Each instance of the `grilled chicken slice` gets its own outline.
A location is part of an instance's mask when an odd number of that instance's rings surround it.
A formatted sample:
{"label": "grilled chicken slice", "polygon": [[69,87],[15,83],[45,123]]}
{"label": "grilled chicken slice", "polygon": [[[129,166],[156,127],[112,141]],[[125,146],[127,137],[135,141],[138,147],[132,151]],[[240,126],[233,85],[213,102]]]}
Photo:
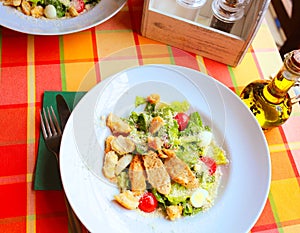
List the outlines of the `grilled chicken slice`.
{"label": "grilled chicken slice", "polygon": [[105,153],[107,153],[112,150],[111,146],[111,142],[115,137],[116,136],[111,135],[107,137],[105,141]]}
{"label": "grilled chicken slice", "polygon": [[149,128],[149,132],[152,134],[154,134],[159,131],[160,128],[164,125],[164,121],[163,120],[160,116],[157,116],[153,118],[150,123]]}
{"label": "grilled chicken slice", "polygon": [[106,124],[110,129],[114,136],[115,135],[127,135],[130,133],[131,129],[129,125],[129,124],[124,121],[118,116],[112,113],[110,113],[107,118],[106,120]]}
{"label": "grilled chicken slice", "polygon": [[119,154],[120,155],[124,155],[133,152],[135,150],[135,146],[134,142],[130,139],[121,135],[118,135],[120,136],[114,138],[111,142],[111,146],[112,150]]}
{"label": "grilled chicken slice", "polygon": [[131,190],[134,192],[141,193],[145,191],[146,189],[146,179],[145,172],[143,164],[143,162],[140,155],[135,155],[132,160],[130,164],[129,171],[129,176],[131,184]]}
{"label": "grilled chicken slice", "polygon": [[148,147],[156,151],[157,151],[162,149],[163,145],[164,142],[158,137],[148,137]]}
{"label": "grilled chicken slice", "polygon": [[104,176],[112,181],[115,177],[115,168],[118,162],[118,155],[113,151],[109,151],[111,152],[106,153],[104,159],[103,172]]}
{"label": "grilled chicken slice", "polygon": [[190,169],[187,164],[177,157],[174,152],[174,154],[170,154],[166,160],[165,158],[164,165],[165,167],[172,180],[190,189],[198,187],[199,183],[193,172]]}
{"label": "grilled chicken slice", "polygon": [[171,182],[170,177],[164,165],[161,160],[155,152],[151,151],[150,150],[147,154],[143,155],[144,166],[146,171],[148,182],[154,187],[152,188],[156,188],[159,193],[166,195],[170,193],[171,187]]}
{"label": "grilled chicken slice", "polygon": [[127,154],[123,156],[119,159],[115,168],[115,174],[118,175],[130,164],[133,158],[133,155],[129,154]]}

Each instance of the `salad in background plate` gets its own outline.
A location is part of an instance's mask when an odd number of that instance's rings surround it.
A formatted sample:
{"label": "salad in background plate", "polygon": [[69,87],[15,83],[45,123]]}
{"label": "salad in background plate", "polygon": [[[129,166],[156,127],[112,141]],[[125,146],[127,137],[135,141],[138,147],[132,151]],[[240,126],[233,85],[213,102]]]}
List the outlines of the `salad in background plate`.
{"label": "salad in background plate", "polygon": [[112,134],[106,138],[104,160],[102,171],[105,177],[111,182],[116,184],[121,192],[113,198],[121,205],[130,210],[138,210],[148,213],[155,213],[163,216],[170,220],[175,220],[183,216],[190,216],[207,210],[213,206],[218,193],[218,189],[222,176],[221,166],[226,166],[228,162],[225,151],[217,144],[210,128],[204,124],[198,112],[190,112],[190,105],[187,101],[167,103],[161,102],[159,94],[152,94],[145,98],[136,96],[135,107],[144,106],[143,111],[133,111],[128,118],[122,118],[110,112],[106,119],[106,124],[110,129]]}
{"label": "salad in background plate", "polygon": [[3,5],[5,6],[12,7],[28,16],[31,16],[37,18],[46,18],[53,19],[64,18],[75,17],[84,12],[94,7],[97,3],[102,0],[3,0]]}

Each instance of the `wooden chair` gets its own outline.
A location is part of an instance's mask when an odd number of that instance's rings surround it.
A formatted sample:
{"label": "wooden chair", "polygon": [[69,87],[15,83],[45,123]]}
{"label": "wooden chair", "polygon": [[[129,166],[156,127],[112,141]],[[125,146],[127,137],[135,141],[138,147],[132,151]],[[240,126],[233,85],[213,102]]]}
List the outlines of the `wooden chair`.
{"label": "wooden chair", "polygon": [[287,38],[283,45],[282,46],[279,51],[282,57],[288,52],[295,49],[300,49],[300,1],[298,0],[292,0],[292,12],[291,17],[288,15],[282,2],[282,0],[271,0],[273,6],[276,13],[281,26]]}

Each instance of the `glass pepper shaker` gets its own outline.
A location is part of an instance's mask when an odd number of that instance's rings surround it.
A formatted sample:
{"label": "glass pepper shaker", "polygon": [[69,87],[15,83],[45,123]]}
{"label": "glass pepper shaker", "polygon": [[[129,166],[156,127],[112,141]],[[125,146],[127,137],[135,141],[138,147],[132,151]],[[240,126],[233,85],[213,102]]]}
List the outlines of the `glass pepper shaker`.
{"label": "glass pepper shaker", "polygon": [[248,4],[250,0],[214,0],[212,3],[212,9],[213,15],[211,20],[210,27],[212,27],[225,32],[230,32],[235,22],[236,22],[241,19],[244,15],[244,7]]}
{"label": "glass pepper shaker", "polygon": [[177,5],[176,6],[176,15],[190,20],[195,21],[199,13],[200,8],[205,4],[207,0],[176,0]]}
{"label": "glass pepper shaker", "polygon": [[292,99],[288,93],[288,92],[295,84],[299,80],[300,74],[300,48],[299,50],[295,50],[285,55],[285,59],[281,68],[278,72],[277,75],[270,80],[258,80],[251,83],[245,87],[240,96],[243,101],[250,109],[258,121],[263,130],[267,130],[281,125],[290,117],[292,110]]}

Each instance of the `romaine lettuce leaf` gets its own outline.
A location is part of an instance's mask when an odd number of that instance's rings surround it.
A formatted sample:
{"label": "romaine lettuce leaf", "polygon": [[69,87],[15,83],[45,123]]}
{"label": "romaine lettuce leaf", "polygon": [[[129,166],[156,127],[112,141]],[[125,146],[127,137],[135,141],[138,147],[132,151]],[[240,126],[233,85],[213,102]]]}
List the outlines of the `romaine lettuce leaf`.
{"label": "romaine lettuce leaf", "polygon": [[170,107],[173,111],[178,112],[185,112],[189,109],[190,105],[186,100],[182,102],[176,101],[175,101],[170,104]]}
{"label": "romaine lettuce leaf", "polygon": [[188,124],[185,130],[181,131],[181,135],[196,135],[200,133],[203,130],[201,117],[200,116],[198,112],[194,112],[190,114],[190,119]]}
{"label": "romaine lettuce leaf", "polygon": [[146,99],[144,97],[136,96],[135,103],[135,107],[137,107],[141,105],[146,103]]}
{"label": "romaine lettuce leaf", "polygon": [[190,196],[191,195],[190,190],[189,190],[183,186],[177,183],[173,183],[171,186],[171,191],[166,197],[168,200],[172,205],[176,205],[180,203],[185,202]]}
{"label": "romaine lettuce leaf", "polygon": [[120,189],[121,190],[125,190],[129,189],[129,183],[130,185],[129,177],[128,173],[124,171],[120,173],[117,178],[117,182],[118,186]]}
{"label": "romaine lettuce leaf", "polygon": [[190,167],[195,164],[196,164],[199,159],[199,154],[195,151],[183,150],[179,150],[175,152],[177,153],[176,154],[178,158],[179,158],[183,161]]}
{"label": "romaine lettuce leaf", "polygon": [[229,163],[228,162],[227,158],[226,158],[224,150],[219,147],[218,146],[214,144],[213,151],[213,156],[212,156],[215,160],[217,165],[221,165]]}
{"label": "romaine lettuce leaf", "polygon": [[147,132],[148,124],[147,126],[148,116],[146,114],[142,113],[139,114],[135,112],[134,113],[133,111],[129,117],[129,124],[134,125],[137,129],[146,133]]}
{"label": "romaine lettuce leaf", "polygon": [[189,216],[194,215],[202,211],[203,209],[202,207],[198,208],[193,207],[190,202],[186,202],[184,203],[183,204],[183,210],[182,215],[185,216]]}
{"label": "romaine lettuce leaf", "polygon": [[200,114],[198,112],[194,112],[190,114],[190,122],[192,122],[196,124],[197,126],[202,127],[202,120]]}
{"label": "romaine lettuce leaf", "polygon": [[213,158],[215,161],[217,165],[223,165],[228,163],[228,160],[225,154],[225,151],[217,145],[215,143],[211,143],[206,149],[204,153]]}
{"label": "romaine lettuce leaf", "polygon": [[170,121],[167,127],[168,129],[168,134],[170,142],[171,145],[176,146],[177,146],[179,142],[178,138],[179,136],[178,124],[176,120],[171,120],[173,121]]}

